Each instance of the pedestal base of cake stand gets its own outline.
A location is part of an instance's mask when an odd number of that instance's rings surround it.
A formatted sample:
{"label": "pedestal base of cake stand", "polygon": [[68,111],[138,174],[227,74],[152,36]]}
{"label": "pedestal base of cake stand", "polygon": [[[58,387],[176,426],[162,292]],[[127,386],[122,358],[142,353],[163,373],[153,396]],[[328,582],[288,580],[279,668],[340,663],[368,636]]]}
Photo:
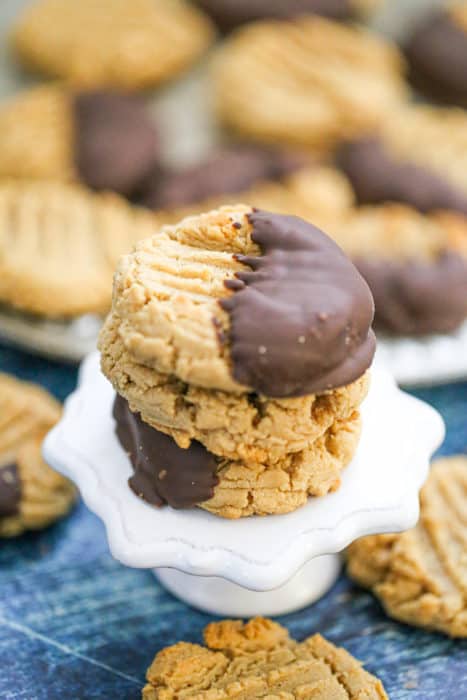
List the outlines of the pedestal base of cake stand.
{"label": "pedestal base of cake stand", "polygon": [[50,465],[76,482],[88,507],[104,521],[111,553],[124,565],[156,571],[160,582],[183,601],[205,611],[226,616],[277,615],[299,609],[319,598],[332,586],[339,572],[339,554],[355,539],[369,534],[400,531],[413,527],[418,519],[418,495],[428,473],[430,456],[443,440],[444,430],[442,419],[431,407],[399,390],[390,375],[383,368],[373,367],[369,393],[362,406],[362,433],[358,448],[350,464],[342,471],[340,489],[323,497],[309,498],[301,508],[285,515],[254,516],[232,520],[219,517],[202,509],[175,510],[168,507],[154,508],[135,496],[127,484],[132,471],[127,455],[117,440],[112,412],[114,392],[99,370],[99,356],[91,355],[81,367],[78,390],[67,400],[62,419],[46,438],[43,447],[44,457]]}
{"label": "pedestal base of cake stand", "polygon": [[341,557],[337,554],[316,557],[303,566],[286,584],[269,591],[256,591],[245,588],[222,578],[187,574],[175,569],[162,568],[153,570],[156,577],[163,586],[176,597],[191,606],[210,614],[230,617],[275,616],[290,613],[303,608],[321,598],[335,583],[339,575],[341,567]]}

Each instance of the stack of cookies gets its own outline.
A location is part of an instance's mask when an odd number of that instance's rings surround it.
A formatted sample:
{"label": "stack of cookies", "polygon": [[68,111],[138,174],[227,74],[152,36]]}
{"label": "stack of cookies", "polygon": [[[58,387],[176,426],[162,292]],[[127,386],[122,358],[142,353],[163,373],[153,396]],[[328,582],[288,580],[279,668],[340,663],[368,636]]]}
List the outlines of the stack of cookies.
{"label": "stack of cookies", "polygon": [[356,451],[360,430],[360,405],[368,389],[368,372],[375,346],[372,330],[373,302],[368,287],[338,246],[314,226],[294,217],[273,214],[237,205],[190,217],[137,244],[133,252],[123,257],[115,275],[112,310],[99,337],[103,371],[117,391],[114,409],[117,435],[135,470],[129,484],[136,494],[150,503],[185,508],[197,505],[223,517],[234,518],[256,514],[289,513],[305,503],[309,495],[323,495],[339,486],[341,472]]}

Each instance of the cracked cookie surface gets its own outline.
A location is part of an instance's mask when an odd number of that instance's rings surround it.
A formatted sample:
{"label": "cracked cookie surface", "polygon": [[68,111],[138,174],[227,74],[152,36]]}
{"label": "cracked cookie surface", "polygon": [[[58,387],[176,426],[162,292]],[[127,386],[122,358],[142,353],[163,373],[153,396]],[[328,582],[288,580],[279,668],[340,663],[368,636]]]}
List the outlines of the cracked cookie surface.
{"label": "cracked cookie surface", "polygon": [[264,698],[270,700],[388,700],[381,681],[363,669],[362,665],[345,650],[335,646],[317,634],[299,643],[290,638],[286,629],[277,623],[261,618],[255,618],[244,624],[240,621],[223,621],[209,624],[204,631],[205,646],[182,642],[158,652],[147,672],[147,684],[143,690],[143,700],[180,700],[187,698],[222,700],[229,698]]}
{"label": "cracked cookie surface", "polygon": [[370,536],[357,541],[350,546],[347,553],[348,574],[361,585],[371,590],[381,602],[389,616],[406,623],[439,631],[454,637],[467,637],[467,579],[466,572],[467,550],[467,522],[465,516],[467,508],[467,459],[464,455],[437,460],[433,465],[427,481],[421,492],[420,499],[421,514],[419,522],[415,528],[404,533]]}
{"label": "cracked cookie surface", "polygon": [[241,134],[267,142],[295,144],[321,151],[330,149],[341,139],[360,133],[382,121],[407,95],[402,75],[404,71],[402,59],[396,48],[361,28],[346,27],[318,17],[305,17],[287,22],[270,20],[258,22],[240,29],[219,48],[212,64],[218,111],[223,122]]}
{"label": "cracked cookie surface", "polygon": [[45,435],[59,419],[61,414],[61,407],[46,391],[35,385],[20,381],[8,375],[0,373],[0,537],[8,537],[18,535],[27,530],[40,529],[47,526],[67,513],[76,499],[76,491],[70,482],[50,468],[43,460],[41,454],[42,441]]}

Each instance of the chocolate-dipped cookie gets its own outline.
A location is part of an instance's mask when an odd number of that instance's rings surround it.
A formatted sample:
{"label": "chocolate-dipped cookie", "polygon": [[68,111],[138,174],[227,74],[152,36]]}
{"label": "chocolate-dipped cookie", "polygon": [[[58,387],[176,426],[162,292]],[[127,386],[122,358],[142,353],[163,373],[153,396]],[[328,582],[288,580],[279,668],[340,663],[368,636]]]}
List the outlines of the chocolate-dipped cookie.
{"label": "chocolate-dipped cookie", "polygon": [[358,135],[386,119],[408,96],[404,76],[404,63],[398,49],[377,35],[359,27],[351,27],[316,16],[305,16],[290,21],[264,20],[242,27],[230,36],[215,53],[212,70],[217,111],[224,124],[245,137],[275,144],[282,143],[310,148],[318,152],[328,152],[342,139]]}
{"label": "chocolate-dipped cookie", "polygon": [[11,376],[0,373],[0,537],[9,537],[18,535],[27,530],[42,529],[65,515],[71,508],[76,498],[76,491],[70,482],[55,472],[41,458],[41,446],[43,438],[58,420],[61,412],[60,405],[43,389],[35,385],[20,381]]}
{"label": "chocolate-dipped cookie", "polygon": [[392,204],[381,206],[368,206],[357,208],[344,217],[333,232],[335,238],[350,256],[370,286],[375,302],[375,323],[377,327],[390,333],[402,335],[425,335],[435,333],[448,333],[458,328],[467,317],[467,218],[457,214],[445,212],[423,215],[407,206]]}
{"label": "chocolate-dipped cookie", "polygon": [[337,151],[337,163],[350,180],[359,203],[401,202],[424,212],[439,210],[453,210],[467,215],[467,116],[463,110],[452,108],[440,108],[424,106],[408,106],[403,109],[394,111],[384,125],[375,133],[343,144]]}
{"label": "chocolate-dipped cookie", "polygon": [[311,161],[310,157],[303,152],[245,145],[221,148],[199,163],[186,167],[163,172],[157,171],[153,177],[148,177],[141,187],[137,198],[137,202],[154,209],[178,209],[199,203],[212,198],[241,193],[249,189],[259,181],[277,181],[306,166]]}
{"label": "chocolate-dipped cookie", "polygon": [[[134,252],[122,259],[115,277],[113,307],[100,336],[103,370],[127,405],[118,398],[115,408],[117,434],[136,471],[130,485],[150,503],[167,502],[174,507],[197,505],[225,517],[287,512],[305,503],[309,495],[322,495],[338,487],[340,472],[356,450],[360,426],[359,406],[367,391],[367,371],[374,353],[374,338],[370,329],[374,306],[367,286],[340,249],[323,233],[301,219],[235,206],[184,220],[177,225],[164,227],[157,235],[137,245]],[[192,477],[194,466],[203,472]]]}
{"label": "chocolate-dipped cookie", "polygon": [[266,18],[288,19],[307,14],[316,14],[337,20],[348,20],[359,16],[373,7],[375,3],[371,0],[289,0],[285,2],[281,0],[197,0],[197,4],[211,17],[223,32],[227,32],[242,24]]}
{"label": "chocolate-dipped cookie", "polygon": [[410,77],[414,85],[419,91],[436,100],[465,107],[467,106],[467,5],[463,2],[457,2],[428,14],[416,28],[406,45],[405,50],[410,69]]}
{"label": "chocolate-dipped cookie", "polygon": [[34,87],[14,97],[0,108],[0,175],[4,177],[30,178],[79,181],[92,188],[113,190],[129,196],[154,168],[160,158],[157,130],[140,98],[119,92],[96,90],[73,92],[57,85]]}

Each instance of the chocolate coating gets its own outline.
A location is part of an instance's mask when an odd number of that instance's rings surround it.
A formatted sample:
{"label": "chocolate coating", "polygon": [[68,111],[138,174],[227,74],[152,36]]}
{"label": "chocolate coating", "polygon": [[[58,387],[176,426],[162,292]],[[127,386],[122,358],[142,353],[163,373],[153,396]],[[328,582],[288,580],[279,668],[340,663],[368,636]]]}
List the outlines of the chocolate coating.
{"label": "chocolate coating", "polygon": [[300,153],[249,146],[239,146],[220,150],[204,161],[188,168],[162,173],[156,169],[155,173],[147,178],[136,200],[149,208],[158,209],[181,207],[202,201],[210,197],[239,192],[246,190],[259,180],[277,180],[304,166],[311,158]]}
{"label": "chocolate coating", "polygon": [[410,77],[413,83],[420,91],[437,100],[462,106],[467,106],[467,32],[462,29],[447,12],[439,11],[428,16],[415,31],[407,44],[405,52],[409,63]]}
{"label": "chocolate coating", "polygon": [[406,203],[422,212],[439,209],[445,209],[457,211],[467,215],[467,196],[441,176],[427,168],[393,158],[378,138],[366,138],[343,145],[337,155],[337,163],[350,180],[359,203],[378,203],[390,201]]}
{"label": "chocolate coating", "polygon": [[21,497],[21,484],[18,470],[16,464],[7,464],[0,467],[0,518],[13,516],[18,514]]}
{"label": "chocolate coating", "polygon": [[141,100],[135,96],[102,91],[89,91],[76,94],[73,103],[75,130],[75,163],[81,180],[90,187],[97,189],[109,189],[129,196],[151,170],[158,159],[159,154],[157,133],[154,125],[147,113]]}
{"label": "chocolate coating", "polygon": [[424,335],[434,333],[448,333],[456,329],[467,317],[467,260],[459,255],[451,252],[446,252],[433,262],[408,261],[404,262],[361,258],[353,260],[367,281],[373,294],[376,308],[375,325],[381,329],[394,334],[411,335]]}
{"label": "chocolate coating", "polygon": [[188,449],[181,449],[172,438],[146,424],[139,415],[131,411],[125,399],[117,395],[114,402],[113,415],[116,422],[116,432],[118,439],[130,458],[135,473],[129,480],[129,484],[134,493],[152,505],[159,506],[167,504],[177,509],[189,508],[209,499],[213,496],[214,488],[218,481],[216,474],[218,465],[215,457],[199,442],[193,440]]}
{"label": "chocolate coating", "polygon": [[355,15],[351,0],[196,0],[202,9],[210,15],[222,31],[227,32],[242,24],[269,17],[282,19],[286,19],[305,14],[317,14],[338,20],[348,19]]}
{"label": "chocolate coating", "polygon": [[363,374],[371,363],[375,348],[375,340],[371,328],[374,310],[373,301],[368,287],[353,265],[336,244],[316,227],[296,217],[279,215],[255,210],[249,217],[253,230],[251,236],[263,253],[258,257],[237,256],[239,260],[252,270],[237,273],[237,279],[225,282],[235,293],[220,302],[230,316],[230,339],[233,377],[240,383],[252,387],[256,392],[272,397],[291,397],[317,393],[351,383]]}

